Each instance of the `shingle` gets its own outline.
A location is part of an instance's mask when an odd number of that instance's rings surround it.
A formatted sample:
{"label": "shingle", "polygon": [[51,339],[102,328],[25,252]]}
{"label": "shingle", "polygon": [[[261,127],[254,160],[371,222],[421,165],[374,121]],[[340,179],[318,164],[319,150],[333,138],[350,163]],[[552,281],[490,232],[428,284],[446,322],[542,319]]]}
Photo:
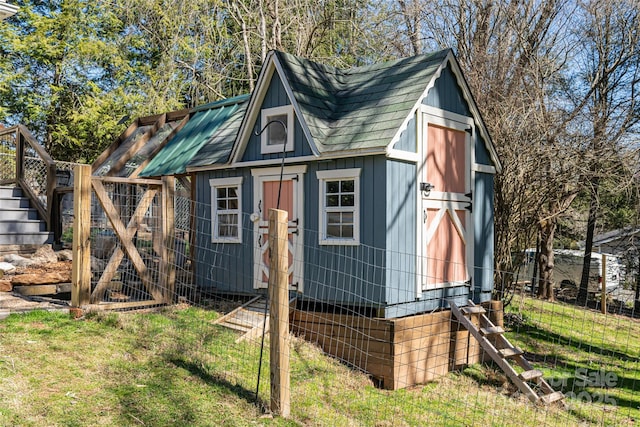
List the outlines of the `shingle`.
{"label": "shingle", "polygon": [[280,52],[276,52],[297,103],[301,110],[308,128],[316,144],[321,151],[330,151],[367,148],[384,147],[390,143],[397,130],[420,98],[429,82],[450,51],[444,50],[432,54],[416,56],[389,62],[342,70]]}

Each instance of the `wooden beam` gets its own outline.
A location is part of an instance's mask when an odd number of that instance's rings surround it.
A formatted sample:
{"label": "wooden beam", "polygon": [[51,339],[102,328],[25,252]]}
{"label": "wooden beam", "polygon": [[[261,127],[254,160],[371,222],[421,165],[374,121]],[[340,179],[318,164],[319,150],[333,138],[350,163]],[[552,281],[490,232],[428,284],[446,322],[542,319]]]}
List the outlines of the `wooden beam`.
{"label": "wooden beam", "polygon": [[269,237],[270,259],[269,284],[270,310],[270,346],[271,410],[285,418],[290,415],[290,376],[289,345],[290,341],[289,328],[288,272],[289,268],[288,233],[288,212],[283,210],[269,209]]}
{"label": "wooden beam", "polygon": [[134,157],[143,146],[156,134],[159,129],[163,127],[166,121],[166,115],[164,114],[159,116],[157,120],[150,129],[146,132],[125,151],[111,167],[106,176],[114,176],[123,168],[130,159]]}
{"label": "wooden beam", "polygon": [[82,307],[90,302],[91,282],[90,241],[91,207],[91,166],[87,165],[76,165],[74,172],[74,219],[72,275],[72,290],[71,302],[73,307]]}
{"label": "wooden beam", "polygon": [[175,242],[175,178],[172,176],[163,176],[162,181],[161,206],[161,231],[163,243],[161,249],[160,276],[161,289],[164,294],[164,301],[169,304],[173,301],[175,290],[175,280],[176,276],[175,263],[175,251],[176,247]]}
{"label": "wooden beam", "polygon": [[139,127],[138,120],[136,120],[130,124],[124,132],[104,151],[97,158],[92,165],[92,173],[99,169],[103,164],[110,156],[120,145],[123,142],[131,136],[135,131]]}

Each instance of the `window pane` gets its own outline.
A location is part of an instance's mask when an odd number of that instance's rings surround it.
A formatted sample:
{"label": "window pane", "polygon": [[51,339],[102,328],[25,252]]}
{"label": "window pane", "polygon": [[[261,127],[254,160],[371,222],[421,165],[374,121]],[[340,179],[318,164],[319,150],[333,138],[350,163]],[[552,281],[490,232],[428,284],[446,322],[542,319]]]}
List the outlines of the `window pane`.
{"label": "window pane", "polygon": [[354,195],[342,195],[341,198],[341,202],[340,206],[354,206]]}
{"label": "window pane", "polygon": [[237,198],[237,188],[235,187],[231,187],[227,188],[228,193],[228,197],[231,198]]}
{"label": "window pane", "polygon": [[239,209],[238,208],[238,200],[236,199],[230,199],[228,202],[228,209],[233,210]]}
{"label": "window pane", "polygon": [[339,206],[339,197],[336,195],[328,195],[326,199],[326,206],[331,207]]}
{"label": "window pane", "polygon": [[223,199],[218,199],[217,204],[218,209],[221,210],[226,210],[227,208],[227,200]]}
{"label": "window pane", "polygon": [[342,222],[341,219],[342,213],[338,212],[330,212],[328,213],[327,214],[327,223],[330,224],[339,224]]}
{"label": "window pane", "polygon": [[353,238],[353,225],[345,225],[341,227],[342,231],[342,236],[340,237],[347,238]]}
{"label": "window pane", "polygon": [[354,217],[354,213],[352,212],[343,212],[342,215],[342,224],[353,224]]}
{"label": "window pane", "polygon": [[344,180],[346,181],[341,181],[341,191],[344,192],[354,192],[355,187],[354,184],[354,180]]}
{"label": "window pane", "polygon": [[217,189],[217,198],[226,198],[227,194],[227,188],[225,187],[220,187],[218,188]]}
{"label": "window pane", "polygon": [[327,238],[340,238],[340,226],[338,225],[327,225]]}
{"label": "window pane", "polygon": [[[269,125],[267,130],[268,132],[267,145],[281,145],[285,144],[286,140],[286,132],[284,126],[278,122],[274,122]],[[281,122],[286,126],[287,120],[287,114],[271,116],[267,117],[267,123],[272,121],[277,120]]]}
{"label": "window pane", "polygon": [[327,181],[326,184],[326,192],[329,193],[338,193],[339,191],[339,181]]}

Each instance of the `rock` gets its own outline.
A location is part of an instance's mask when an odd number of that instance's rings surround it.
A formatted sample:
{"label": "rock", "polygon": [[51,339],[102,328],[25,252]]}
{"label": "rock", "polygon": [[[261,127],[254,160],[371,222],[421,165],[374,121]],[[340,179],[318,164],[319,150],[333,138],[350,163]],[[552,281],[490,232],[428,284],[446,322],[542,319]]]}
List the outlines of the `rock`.
{"label": "rock", "polygon": [[6,280],[0,279],[0,292],[11,292],[12,290],[12,284],[10,280]]}
{"label": "rock", "polygon": [[13,276],[12,281],[11,280],[13,286],[22,285],[33,285],[48,284],[65,283],[71,281],[71,273],[53,272],[44,272],[35,274],[30,273]]}
{"label": "rock", "polygon": [[93,256],[91,256],[91,271],[94,272],[101,272],[105,269],[106,265],[105,261],[100,259]]}
{"label": "rock", "polygon": [[2,274],[7,273],[11,273],[15,271],[16,267],[12,264],[8,262],[0,262],[0,277],[2,277]]}
{"label": "rock", "polygon": [[58,261],[72,261],[73,257],[73,255],[72,251],[68,249],[64,249],[57,252],[57,257]]}
{"label": "rock", "polygon": [[23,267],[28,266],[34,264],[34,263],[31,259],[23,257],[19,255],[15,254],[9,254],[4,256],[4,262],[9,263],[15,266],[16,267]]}
{"label": "rock", "polygon": [[31,261],[37,264],[42,264],[53,263],[58,261],[58,257],[54,251],[51,245],[44,245],[37,249],[37,250],[33,256],[31,257]]}

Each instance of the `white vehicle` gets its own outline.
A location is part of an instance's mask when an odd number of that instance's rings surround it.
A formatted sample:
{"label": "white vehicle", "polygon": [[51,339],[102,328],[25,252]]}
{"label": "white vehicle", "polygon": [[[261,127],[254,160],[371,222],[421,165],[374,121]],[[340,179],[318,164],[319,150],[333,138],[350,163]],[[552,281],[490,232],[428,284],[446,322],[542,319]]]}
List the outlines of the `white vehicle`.
{"label": "white vehicle", "polygon": [[[553,282],[561,289],[566,288],[577,288],[580,284],[583,266],[583,262],[584,252],[577,250],[554,250]],[[602,288],[602,262],[603,256],[606,256],[606,292],[610,292],[618,287],[621,282],[621,265],[618,258],[615,255],[592,252],[591,257],[588,287],[588,292],[600,292]],[[526,249],[525,256],[522,269],[519,275],[520,278],[529,281],[532,277],[534,269],[535,255],[535,249]]]}

